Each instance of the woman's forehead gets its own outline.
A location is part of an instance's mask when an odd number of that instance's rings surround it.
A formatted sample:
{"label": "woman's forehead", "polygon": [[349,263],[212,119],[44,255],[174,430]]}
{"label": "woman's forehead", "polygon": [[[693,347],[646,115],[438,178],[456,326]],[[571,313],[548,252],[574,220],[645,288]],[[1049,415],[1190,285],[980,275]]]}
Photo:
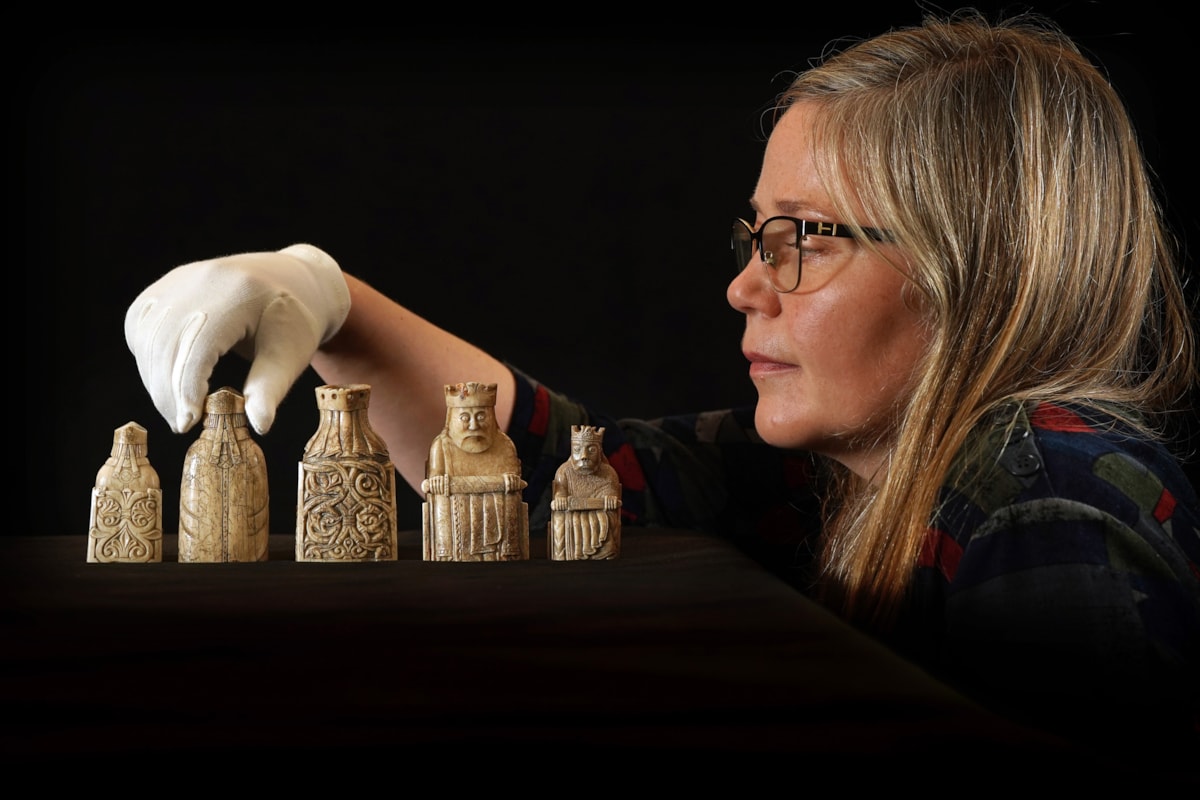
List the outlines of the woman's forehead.
{"label": "woman's forehead", "polygon": [[812,133],[812,106],[799,104],[789,109],[780,119],[768,140],[758,183],[750,204],[756,211],[768,215],[780,214],[805,218],[828,218],[832,211],[830,198],[817,167],[814,155],[815,144]]}

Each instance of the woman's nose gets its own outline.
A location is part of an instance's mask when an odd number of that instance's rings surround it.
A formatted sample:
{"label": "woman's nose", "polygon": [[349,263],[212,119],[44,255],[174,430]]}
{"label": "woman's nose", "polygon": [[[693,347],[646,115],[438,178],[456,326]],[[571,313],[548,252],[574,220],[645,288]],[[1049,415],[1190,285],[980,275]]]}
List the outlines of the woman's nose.
{"label": "woman's nose", "polygon": [[757,251],[752,254],[743,268],[729,283],[726,294],[728,303],[736,310],[746,314],[758,311],[770,314],[777,313],[779,306],[779,295],[770,284]]}

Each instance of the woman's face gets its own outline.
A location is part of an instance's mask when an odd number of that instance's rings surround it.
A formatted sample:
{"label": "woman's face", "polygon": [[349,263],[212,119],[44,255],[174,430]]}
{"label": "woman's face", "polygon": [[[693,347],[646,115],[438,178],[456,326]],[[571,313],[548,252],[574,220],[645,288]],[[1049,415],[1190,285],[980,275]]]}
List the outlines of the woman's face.
{"label": "woman's face", "polygon": [[[896,266],[853,239],[811,235],[797,243],[802,255],[800,285],[790,293],[778,293],[771,285],[757,250],[727,289],[727,300],[747,317],[742,344],[759,397],[755,426],[764,440],[779,447],[808,449],[831,457],[870,480],[885,459],[896,405],[906,392],[912,372],[926,345],[926,328],[905,287],[908,281]],[[769,138],[759,179],[751,202],[756,213],[755,230],[770,216],[789,216],[813,221],[840,222],[816,174],[811,151],[811,108],[799,103],[784,114]],[[903,267],[902,256],[894,246],[883,244],[880,250]]]}

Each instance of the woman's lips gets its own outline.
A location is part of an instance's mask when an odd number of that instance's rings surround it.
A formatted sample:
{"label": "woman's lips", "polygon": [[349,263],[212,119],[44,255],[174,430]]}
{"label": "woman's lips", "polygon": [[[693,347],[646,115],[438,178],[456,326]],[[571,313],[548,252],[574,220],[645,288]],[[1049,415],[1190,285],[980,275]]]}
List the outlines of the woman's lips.
{"label": "woman's lips", "polygon": [[749,373],[751,378],[765,377],[796,369],[796,364],[779,361],[769,355],[752,351],[746,351],[744,355],[750,363]]}

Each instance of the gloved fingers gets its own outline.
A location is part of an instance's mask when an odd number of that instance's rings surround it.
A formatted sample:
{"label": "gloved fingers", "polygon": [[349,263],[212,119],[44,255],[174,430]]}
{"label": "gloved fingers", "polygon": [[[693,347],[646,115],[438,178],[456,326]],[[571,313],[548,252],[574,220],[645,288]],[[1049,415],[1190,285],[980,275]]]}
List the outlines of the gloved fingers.
{"label": "gloved fingers", "polygon": [[209,381],[219,358],[229,348],[213,342],[211,321],[206,313],[194,312],[184,316],[177,351],[171,368],[170,385],[174,400],[175,418],[171,428],[178,433],[186,432],[202,419],[205,400],[209,390]]}
{"label": "gloved fingers", "polygon": [[201,419],[208,381],[216,362],[217,356],[196,345],[206,327],[207,315],[202,312],[194,312],[180,316],[173,316],[170,306],[151,297],[131,305],[126,316],[126,342],[135,357],[140,376],[156,408],[175,433],[186,433]]}
{"label": "gloved fingers", "polygon": [[266,434],[273,424],[278,407],[294,383],[309,365],[312,357],[320,343],[320,334],[317,321],[301,302],[290,296],[280,296],[268,305],[259,321],[251,364],[243,390],[247,419],[258,434]]}
{"label": "gloved fingers", "polygon": [[233,349],[250,360],[251,368],[244,390],[248,420],[262,434],[271,428],[277,406],[308,364],[319,343],[335,334],[349,309],[349,292],[336,261],[315,247],[296,245],[282,253],[248,253],[186,264],[170,271],[145,290],[127,310],[125,322],[126,342],[136,358],[140,376],[156,407],[177,434],[185,432],[201,420],[209,383],[218,360]]}
{"label": "gloved fingers", "polygon": [[185,433],[201,420],[211,377],[218,360],[252,333],[247,317],[256,316],[251,308],[235,307],[226,312],[214,314],[199,308],[185,313],[165,301],[151,297],[134,303],[126,314],[126,339],[138,365],[139,374],[155,406],[175,433]]}
{"label": "gloved fingers", "polygon": [[154,339],[156,329],[162,323],[162,315],[151,317],[154,311],[155,301],[139,296],[126,311],[124,327],[127,346],[135,358],[141,380],[154,399],[156,407],[166,417],[173,417],[173,408],[170,414],[159,405],[157,397],[154,396],[153,364],[148,351]]}

